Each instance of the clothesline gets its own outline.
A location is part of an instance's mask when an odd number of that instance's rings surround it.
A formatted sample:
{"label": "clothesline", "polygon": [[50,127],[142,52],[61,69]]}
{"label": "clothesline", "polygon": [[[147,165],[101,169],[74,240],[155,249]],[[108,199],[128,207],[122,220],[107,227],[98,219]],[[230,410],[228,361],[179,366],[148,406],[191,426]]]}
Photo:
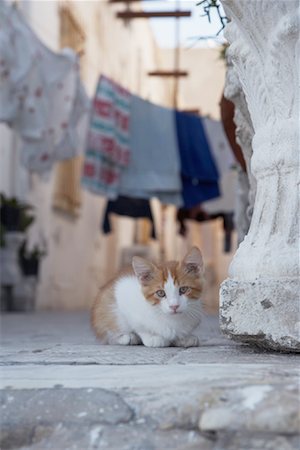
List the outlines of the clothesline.
{"label": "clothesline", "polygon": [[90,103],[81,81],[75,52],[66,49],[56,53],[47,48],[37,37],[17,9],[3,2],[0,5],[0,100],[0,121],[5,122],[18,133],[22,141],[21,161],[29,171],[43,173],[50,170],[56,161],[67,160],[85,152],[83,185],[93,192],[112,199],[122,195],[137,198],[159,198],[161,202],[189,207],[219,195],[218,181],[220,174],[232,164],[232,157],[220,123],[211,119],[198,117],[156,105],[133,94],[106,77],[100,77],[91,112]]}
{"label": "clothesline", "polygon": [[233,159],[227,140],[220,122],[180,112],[170,108],[161,107],[130,93],[121,86],[104,76],[100,76],[96,90],[90,119],[83,177],[83,185],[93,193],[115,199],[120,195],[135,198],[150,198],[155,197],[165,204],[171,203],[180,206],[190,207],[219,196],[220,194],[218,183],[220,176],[233,165]]}
{"label": "clothesline", "polygon": [[[95,76],[95,78],[98,78],[99,74],[101,71],[100,67],[98,65],[94,64],[94,60],[85,52],[83,54],[77,53],[77,57],[78,56],[80,60],[82,57],[86,58],[86,64],[88,67],[93,69]],[[32,22],[35,26],[34,28],[38,27],[44,30],[46,30],[48,35],[51,36],[51,40],[52,42],[56,42],[57,41],[57,37],[53,32],[53,31],[43,25],[45,24],[40,22],[34,18]],[[102,1],[106,1],[108,0],[104,0]]]}
{"label": "clothesline", "polygon": [[[78,154],[85,156],[82,185],[94,193],[108,197],[108,211],[130,212],[138,217],[147,217],[153,221],[149,201],[154,196],[163,204],[173,204],[188,210],[220,195],[219,182],[224,173],[228,172],[234,161],[220,122],[204,117],[199,117],[156,105],[131,93],[107,77],[100,77],[92,104],[88,98],[80,78],[78,57],[74,51],[65,49],[57,54],[39,40],[17,9],[1,1],[0,6],[0,122],[5,122],[22,138],[21,161],[28,170],[42,174],[50,170],[57,161],[72,161]],[[80,178],[72,175],[71,179],[77,186],[74,192],[80,189]],[[89,59],[89,65],[98,75],[98,68]],[[107,213],[106,227],[110,228]],[[62,205],[59,198],[55,205]],[[80,169],[81,160],[76,167]]]}

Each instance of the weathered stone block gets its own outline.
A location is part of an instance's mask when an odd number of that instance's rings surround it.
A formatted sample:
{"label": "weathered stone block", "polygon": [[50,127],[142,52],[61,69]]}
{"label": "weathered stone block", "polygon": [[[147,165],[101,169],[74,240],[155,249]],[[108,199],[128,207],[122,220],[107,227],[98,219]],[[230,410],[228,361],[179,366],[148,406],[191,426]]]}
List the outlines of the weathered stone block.
{"label": "weathered stone block", "polygon": [[299,395],[299,389],[297,385],[282,386],[275,384],[258,384],[254,385],[247,385],[239,388],[223,389],[222,395],[214,395],[218,392],[211,391],[211,397],[207,396],[207,406],[201,415],[199,423],[199,427],[201,431],[206,431],[217,432],[226,431],[227,433],[239,431],[243,433],[248,432],[265,434],[270,433],[274,436],[278,434],[289,435],[297,435],[300,428],[300,417],[298,401]]}
{"label": "weathered stone block", "polygon": [[220,325],[223,332],[232,338],[239,341],[255,344],[262,347],[289,352],[295,351],[300,353],[300,303],[299,299],[300,287],[300,280],[292,279],[277,280],[273,279],[257,279],[250,282],[227,279],[222,283],[220,291]]}
{"label": "weathered stone block", "polygon": [[251,2],[236,0],[222,0],[226,15],[230,20],[226,27],[225,35],[230,44],[228,51],[237,76],[243,89],[254,133],[251,143],[253,153],[247,167],[255,179],[256,187],[252,218],[249,231],[240,245],[229,268],[229,279],[224,282],[221,289],[221,325],[224,332],[239,341],[257,344],[273,350],[286,351],[300,351],[299,328],[300,317],[299,304],[299,277],[300,273],[299,256],[300,241],[299,228],[299,72],[298,54],[300,24],[299,19],[299,2],[295,0],[278,0],[271,2],[264,0],[251,0]]}
{"label": "weathered stone block", "polygon": [[132,418],[134,413],[131,409],[118,394],[101,389],[66,389],[54,388],[50,389],[4,390],[0,391],[1,421],[2,434],[1,443],[1,448],[17,448],[22,445],[30,444],[33,436],[36,432],[43,437],[52,433],[54,429],[64,426],[80,427],[105,424],[115,425],[121,423],[128,423]]}

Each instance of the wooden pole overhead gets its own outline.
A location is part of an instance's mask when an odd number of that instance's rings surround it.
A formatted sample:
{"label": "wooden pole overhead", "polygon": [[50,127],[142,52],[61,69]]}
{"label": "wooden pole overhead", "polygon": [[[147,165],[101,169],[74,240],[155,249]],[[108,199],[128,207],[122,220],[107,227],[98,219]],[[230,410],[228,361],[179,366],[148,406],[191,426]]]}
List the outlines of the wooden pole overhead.
{"label": "wooden pole overhead", "polygon": [[149,77],[150,76],[165,77],[186,77],[189,75],[187,71],[151,71],[153,72],[148,72]]}
{"label": "wooden pole overhead", "polygon": [[128,20],[135,19],[162,18],[166,18],[171,17],[177,18],[184,17],[190,17],[191,15],[191,11],[182,11],[176,10],[178,11],[153,11],[149,12],[139,11],[129,11],[117,12],[116,15],[117,18]]}

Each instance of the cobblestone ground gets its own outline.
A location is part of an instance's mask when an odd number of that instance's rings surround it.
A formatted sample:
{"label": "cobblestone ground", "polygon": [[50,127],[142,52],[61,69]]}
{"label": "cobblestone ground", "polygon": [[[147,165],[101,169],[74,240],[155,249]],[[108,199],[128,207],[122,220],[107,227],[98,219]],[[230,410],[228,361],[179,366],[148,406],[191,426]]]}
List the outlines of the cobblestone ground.
{"label": "cobblestone ground", "polygon": [[267,353],[257,349],[230,342],[219,334],[216,318],[209,318],[199,331],[202,347],[187,349],[176,348],[154,349],[141,347],[100,346],[91,333],[87,313],[37,313],[28,315],[12,314],[2,316],[1,377],[2,381],[1,398],[1,449],[63,450],[67,449],[142,450],[253,450],[258,449],[287,450],[300,448],[299,431],[300,427],[299,408],[299,358],[292,354]]}

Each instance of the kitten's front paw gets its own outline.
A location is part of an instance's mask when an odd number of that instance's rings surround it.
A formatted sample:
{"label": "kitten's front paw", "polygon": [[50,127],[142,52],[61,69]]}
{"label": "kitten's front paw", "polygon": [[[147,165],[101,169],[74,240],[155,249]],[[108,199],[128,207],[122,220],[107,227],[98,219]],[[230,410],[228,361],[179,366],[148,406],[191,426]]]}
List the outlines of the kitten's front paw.
{"label": "kitten's front paw", "polygon": [[137,334],[132,332],[131,334],[130,332],[130,345],[140,345],[142,344],[142,340],[141,339]]}
{"label": "kitten's front paw", "polygon": [[182,337],[177,339],[174,341],[174,345],[178,347],[186,347],[184,348],[192,347],[196,347],[200,345],[199,338],[195,336],[185,336],[187,337]]}
{"label": "kitten's front paw", "polygon": [[144,346],[149,347],[168,347],[170,344],[171,343],[167,340],[159,336],[145,335],[141,335],[142,343],[143,341]]}
{"label": "kitten's front paw", "polygon": [[128,333],[130,334],[125,334],[118,336],[116,340],[116,344],[121,345],[139,345],[141,344],[141,340],[137,334],[133,333]]}

